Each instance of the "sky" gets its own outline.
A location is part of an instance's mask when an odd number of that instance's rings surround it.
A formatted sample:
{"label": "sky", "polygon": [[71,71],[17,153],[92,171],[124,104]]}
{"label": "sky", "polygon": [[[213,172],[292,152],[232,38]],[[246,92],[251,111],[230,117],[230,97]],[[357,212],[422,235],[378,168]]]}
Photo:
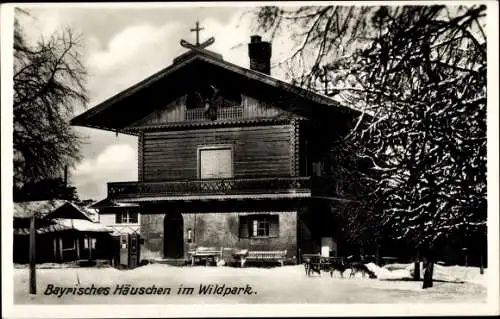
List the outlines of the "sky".
{"label": "sky", "polygon": [[[256,33],[254,20],[248,13],[256,9],[251,7],[195,7],[193,2],[189,7],[150,7],[140,6],[123,8],[123,2],[120,7],[100,7],[58,5],[22,6],[30,12],[30,17],[20,15],[20,23],[29,42],[34,43],[42,36],[46,37],[65,26],[82,35],[82,59],[87,68],[89,75],[87,84],[90,101],[87,108],[92,107],[173,63],[173,58],[187,51],[178,43],[182,39],[195,43],[195,35],[190,30],[198,19],[203,29],[200,34],[200,42],[214,36],[216,41],[209,49],[222,54],[225,60],[247,68],[249,66],[247,47],[251,35]],[[130,181],[137,181],[137,158],[138,154],[137,137],[88,128],[74,127],[84,140],[84,144],[81,149],[82,159],[70,172],[70,183],[77,187],[79,198],[99,200],[106,197],[107,189],[107,182]],[[272,65],[287,57],[292,48],[290,42],[285,38],[279,36],[273,40],[273,50]],[[265,34],[260,33],[264,40],[269,40]],[[75,111],[75,116],[84,110]],[[280,79],[280,74],[272,74]]]}

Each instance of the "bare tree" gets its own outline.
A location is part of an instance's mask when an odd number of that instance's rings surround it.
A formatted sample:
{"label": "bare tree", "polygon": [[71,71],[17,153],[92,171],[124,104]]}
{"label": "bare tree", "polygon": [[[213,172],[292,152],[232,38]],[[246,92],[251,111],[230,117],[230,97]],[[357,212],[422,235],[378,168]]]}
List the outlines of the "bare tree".
{"label": "bare tree", "polygon": [[[14,133],[13,137],[14,151],[14,185],[16,189],[28,183],[35,183],[45,179],[49,179],[61,176],[65,166],[74,164],[79,157],[78,153],[81,140],[69,125],[69,119],[73,114],[75,106],[79,105],[85,107],[87,102],[87,94],[85,86],[86,70],[81,61],[80,49],[81,37],[75,34],[68,27],[54,34],[47,39],[42,38],[34,45],[28,44],[22,27],[16,17],[14,35],[14,103],[13,107],[14,119]],[[30,14],[18,9],[17,14]]]}
{"label": "bare tree", "polygon": [[362,7],[304,7],[289,9],[266,7],[257,11],[258,23],[263,29],[275,33],[287,21],[298,27],[292,37],[299,40],[297,49],[289,59],[296,60],[295,67],[302,70],[300,85],[314,89],[326,81],[332,85],[324,93],[334,95],[345,103],[357,105],[362,111],[357,125],[348,137],[359,146],[355,153],[369,161],[373,170],[379,173],[375,176],[365,176],[376,185],[372,199],[381,205],[380,220],[382,225],[392,227],[396,236],[414,243],[426,265],[423,288],[432,287],[432,273],[437,245],[451,237],[463,237],[468,234],[485,233],[486,209],[486,39],[483,20],[486,10],[485,5],[461,6],[440,6]]}

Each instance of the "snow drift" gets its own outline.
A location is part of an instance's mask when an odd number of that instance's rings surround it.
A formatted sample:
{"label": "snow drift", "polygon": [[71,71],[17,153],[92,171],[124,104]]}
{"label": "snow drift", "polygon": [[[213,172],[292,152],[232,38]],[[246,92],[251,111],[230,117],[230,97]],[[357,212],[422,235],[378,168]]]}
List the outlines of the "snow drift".
{"label": "snow drift", "polygon": [[[479,268],[475,267],[451,266],[444,266],[435,264],[434,267],[433,279],[437,281],[452,282],[460,283],[461,282],[470,282],[486,286],[486,275],[480,274]],[[413,278],[414,268],[414,264],[393,264],[380,267],[373,263],[366,264],[367,268],[375,274],[379,280],[408,280]],[[423,263],[420,263],[420,272],[422,277],[424,271],[423,267]]]}

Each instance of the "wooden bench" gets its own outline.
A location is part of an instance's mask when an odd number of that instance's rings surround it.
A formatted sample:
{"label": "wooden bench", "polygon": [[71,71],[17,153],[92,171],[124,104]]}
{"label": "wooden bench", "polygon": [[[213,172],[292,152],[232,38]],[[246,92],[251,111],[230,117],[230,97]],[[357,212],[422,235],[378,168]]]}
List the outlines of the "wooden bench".
{"label": "wooden bench", "polygon": [[287,253],[286,249],[282,251],[248,251],[248,254],[244,257],[244,261],[242,262],[242,266],[247,262],[255,262],[263,264],[266,263],[279,263],[282,267],[286,258]]}

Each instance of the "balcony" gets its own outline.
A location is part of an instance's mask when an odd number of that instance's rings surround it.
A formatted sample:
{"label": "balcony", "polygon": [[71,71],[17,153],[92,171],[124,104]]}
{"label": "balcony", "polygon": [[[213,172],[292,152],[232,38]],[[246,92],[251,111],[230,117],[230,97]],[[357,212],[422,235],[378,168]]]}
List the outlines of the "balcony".
{"label": "balcony", "polygon": [[[217,108],[217,119],[221,120],[232,119],[237,119],[242,118],[243,114],[243,107],[239,106],[234,106],[232,107],[221,107]],[[186,109],[185,114],[185,119],[189,121],[205,121],[210,119],[204,108],[195,108],[193,109]]]}
{"label": "balcony", "polygon": [[311,182],[310,177],[282,177],[278,178],[256,178],[250,179],[246,178],[216,179],[173,181],[145,182],[116,182],[108,183],[108,198],[113,199],[140,199],[147,200],[147,198],[178,198],[178,199],[195,197],[222,196],[276,195],[282,195],[290,197],[302,197],[310,195],[311,187]]}

